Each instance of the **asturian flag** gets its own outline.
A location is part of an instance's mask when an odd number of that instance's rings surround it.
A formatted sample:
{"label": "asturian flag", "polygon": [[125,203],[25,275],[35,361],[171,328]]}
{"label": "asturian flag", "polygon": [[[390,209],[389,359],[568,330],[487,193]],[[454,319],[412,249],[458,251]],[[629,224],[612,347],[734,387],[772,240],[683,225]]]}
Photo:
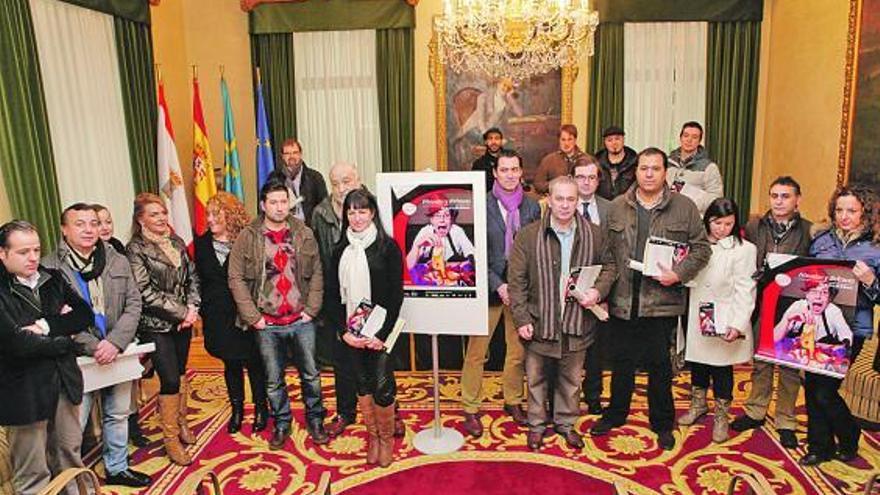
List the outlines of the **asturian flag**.
{"label": "asturian flag", "polygon": [[179,160],[174,140],[174,134],[164,94],[164,85],[160,78],[158,86],[157,157],[159,185],[159,191],[168,211],[169,222],[176,235],[182,239],[188,247],[192,246],[193,236],[188,204],[186,198]]}
{"label": "asturian flag", "polygon": [[257,186],[259,191],[274,169],[274,163],[267,116],[265,109],[261,81],[258,75],[257,90],[257,146],[256,153],[257,175]]}
{"label": "asturian flag", "polygon": [[223,102],[224,114],[224,190],[236,196],[240,201],[244,202],[244,197],[240,166],[240,162],[235,135],[234,120],[229,92],[225,78],[221,77],[221,93]]}
{"label": "asturian flag", "polygon": [[207,229],[207,214],[206,207],[208,200],[217,193],[216,183],[214,175],[213,162],[204,121],[198,81],[194,76],[193,81],[193,149],[194,227],[196,235],[202,235]]}

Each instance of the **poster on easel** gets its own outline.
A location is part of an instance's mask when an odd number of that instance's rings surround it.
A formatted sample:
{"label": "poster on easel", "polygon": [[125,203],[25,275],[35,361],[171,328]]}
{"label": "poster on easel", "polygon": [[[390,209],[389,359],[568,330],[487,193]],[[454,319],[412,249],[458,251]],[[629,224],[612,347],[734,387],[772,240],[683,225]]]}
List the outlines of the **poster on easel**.
{"label": "poster on easel", "polygon": [[755,358],[761,360],[842,379],[850,366],[855,314],[859,283],[852,271],[854,261],[793,257],[772,268],[763,275],[760,305],[759,338]]}
{"label": "poster on easel", "polygon": [[403,252],[403,276],[404,298],[400,316],[407,321],[406,332],[452,335],[487,335],[488,317],[488,266],[486,240],[485,180],[482,172],[405,172],[401,173],[382,173],[377,175],[377,193],[380,213],[384,226]]}

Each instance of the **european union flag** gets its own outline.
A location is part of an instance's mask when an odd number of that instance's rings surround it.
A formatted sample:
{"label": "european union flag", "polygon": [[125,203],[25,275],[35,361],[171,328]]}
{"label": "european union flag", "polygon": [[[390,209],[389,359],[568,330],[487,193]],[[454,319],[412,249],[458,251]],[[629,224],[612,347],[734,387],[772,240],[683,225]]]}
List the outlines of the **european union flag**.
{"label": "european union flag", "polygon": [[258,192],[274,169],[274,163],[270,137],[269,127],[265,108],[261,81],[258,81],[257,88],[257,147],[256,152],[257,178]]}

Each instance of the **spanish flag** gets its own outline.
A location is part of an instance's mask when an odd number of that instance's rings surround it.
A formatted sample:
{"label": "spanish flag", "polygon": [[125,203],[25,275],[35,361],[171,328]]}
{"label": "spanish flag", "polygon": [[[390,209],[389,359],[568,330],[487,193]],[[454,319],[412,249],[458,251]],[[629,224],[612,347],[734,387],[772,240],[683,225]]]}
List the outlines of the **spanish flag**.
{"label": "spanish flag", "polygon": [[195,235],[201,235],[207,230],[207,219],[206,206],[209,199],[214,196],[217,192],[212,159],[203,114],[198,81],[197,77],[193,77],[193,117],[194,121],[193,130],[194,134],[193,149],[194,225]]}

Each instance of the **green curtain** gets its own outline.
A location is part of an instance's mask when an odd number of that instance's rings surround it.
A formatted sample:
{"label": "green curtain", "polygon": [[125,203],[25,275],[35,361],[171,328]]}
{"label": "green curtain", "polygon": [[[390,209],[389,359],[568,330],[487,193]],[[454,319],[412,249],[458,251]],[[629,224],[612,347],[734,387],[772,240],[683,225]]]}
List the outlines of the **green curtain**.
{"label": "green curtain", "polygon": [[289,33],[293,32],[410,28],[415,28],[415,8],[402,0],[321,0],[314,1],[262,4],[257,6],[249,13],[250,34]]}
{"label": "green curtain", "polygon": [[[251,35],[251,58],[255,75],[257,67],[260,69],[265,107],[269,123],[272,146],[277,160],[280,153],[281,143],[284,139],[296,136],[296,103],[294,83],[294,58],[293,37],[291,33]],[[256,95],[256,76],[254,76],[254,91]]]}
{"label": "green curtain", "polygon": [[764,0],[697,0],[596,0],[595,7],[603,23],[646,22],[685,22],[689,21],[712,22],[761,21],[763,14],[763,6]]}
{"label": "green curtain", "polygon": [[592,153],[602,146],[601,132],[606,126],[615,125],[623,127],[624,111],[624,29],[623,24],[613,23],[603,23],[598,27],[595,37],[595,52],[591,59],[588,117],[586,139],[586,151]]}
{"label": "green curtain", "polygon": [[724,180],[725,195],[734,199],[742,212],[749,212],[754,147],[761,30],[761,22],[750,22],[710,23],[708,30],[706,111],[707,118],[706,148],[719,166]]}
{"label": "green curtain", "polygon": [[61,1],[75,5],[132,21],[146,24],[150,24],[150,7],[147,0],[61,0]]}
{"label": "green curtain", "polygon": [[382,170],[387,172],[410,171],[414,170],[414,67],[413,30],[409,28],[381,29],[376,31],[376,56],[378,101],[383,165]]}
{"label": "green curtain", "polygon": [[0,165],[13,215],[30,221],[38,226],[45,252],[53,249],[58,240],[58,217],[61,207],[42,81],[30,8],[27,0],[4,0],[0,5],[0,67]]}
{"label": "green curtain", "polygon": [[119,17],[114,17],[115,39],[116,43],[128,143],[135,192],[158,192],[158,185],[156,151],[156,139],[157,107],[150,28],[148,24],[135,22]]}

